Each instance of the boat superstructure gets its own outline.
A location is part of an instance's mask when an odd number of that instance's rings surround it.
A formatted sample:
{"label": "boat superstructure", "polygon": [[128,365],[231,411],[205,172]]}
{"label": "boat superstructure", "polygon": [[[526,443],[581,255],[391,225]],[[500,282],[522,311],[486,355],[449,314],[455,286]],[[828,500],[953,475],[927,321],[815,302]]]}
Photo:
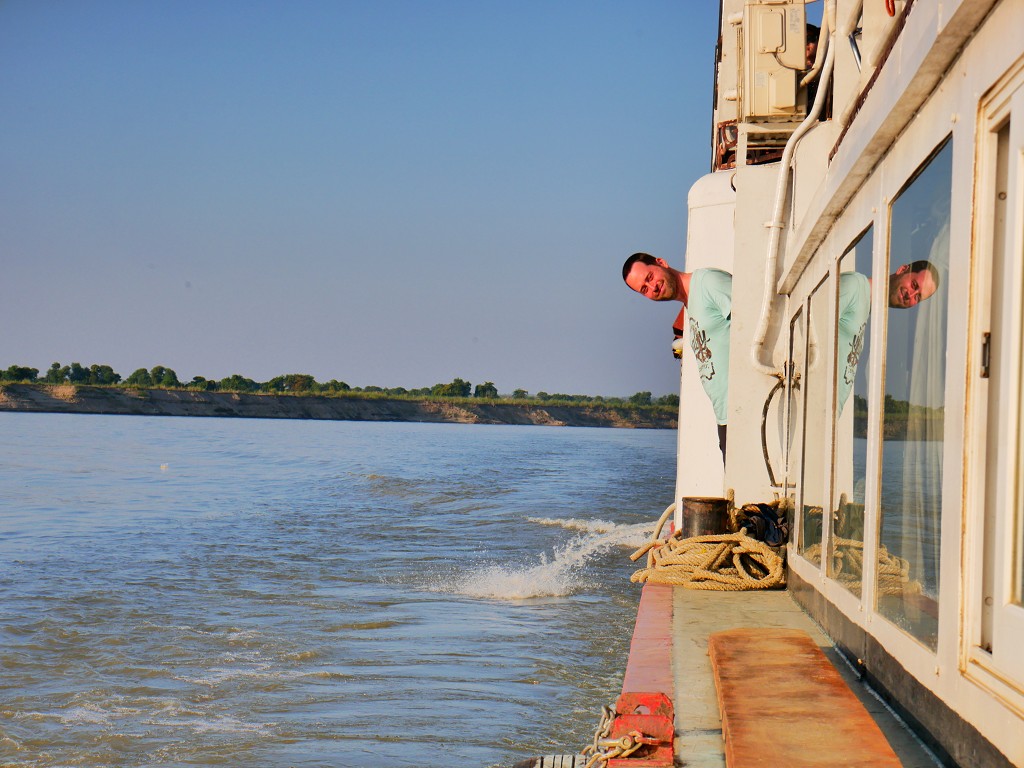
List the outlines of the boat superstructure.
{"label": "boat superstructure", "polygon": [[[733,273],[727,457],[718,453],[714,413],[701,388],[695,358],[683,349],[676,504],[681,511],[684,497],[732,495],[737,503],[785,499],[792,529],[787,551],[789,590],[846,655],[944,758],[959,765],[1024,764],[1024,543],[1024,0],[833,0],[806,5],[798,0],[722,0],[711,141],[712,171],[690,189],[686,270],[718,267]],[[807,46],[820,26],[817,50]]]}

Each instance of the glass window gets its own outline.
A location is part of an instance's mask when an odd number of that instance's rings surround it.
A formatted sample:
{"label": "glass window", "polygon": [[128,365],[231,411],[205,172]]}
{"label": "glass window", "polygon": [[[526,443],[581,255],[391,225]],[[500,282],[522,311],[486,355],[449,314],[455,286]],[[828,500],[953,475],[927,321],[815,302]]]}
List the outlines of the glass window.
{"label": "glass window", "polygon": [[803,381],[804,397],[803,469],[801,503],[800,552],[814,563],[821,563],[823,509],[831,509],[825,498],[828,449],[831,439],[831,399],[828,387],[829,311],[828,279],[825,279],[811,294],[808,315],[808,344]]}
{"label": "glass window", "polygon": [[804,316],[802,309],[796,312],[790,324],[790,343],[789,356],[790,364],[788,386],[788,417],[786,479],[790,509],[796,510],[796,495],[798,488],[797,479],[800,474],[800,466],[802,439],[802,415],[801,380],[803,372],[803,363],[806,346],[806,335],[804,325]]}
{"label": "glass window", "polygon": [[948,266],[952,145],[947,141],[904,190],[891,206],[887,320],[880,490],[880,544],[877,561],[877,611],[933,649],[936,645],[938,607],[944,400],[946,361],[947,270]]}
{"label": "glass window", "polygon": [[870,355],[872,248],[873,228],[869,228],[851,247],[841,259],[838,287],[838,322],[836,368],[836,385],[837,397],[836,420],[835,502],[829,566],[829,575],[856,595],[861,596],[863,576],[864,523],[867,447],[869,363]]}
{"label": "glass window", "polygon": [[[1024,109],[1024,84],[1015,91],[1012,117],[999,132],[997,157],[999,183],[995,206],[997,226],[1000,230],[995,239],[994,251],[1002,256],[1001,278],[1012,271],[1011,264],[1024,262],[1024,205],[1022,199],[1021,181],[1024,170],[1020,162],[1024,159],[1024,133],[1021,113]],[[1010,600],[1017,606],[1024,606],[1024,485],[1019,478],[1024,478],[1024,408],[1021,408],[1017,427],[1017,495],[1012,517],[1006,523],[1007,532],[1017,544],[1013,549]],[[1024,361],[1024,314],[1018,314],[1016,334],[1020,359]],[[1024,402],[1024,369],[1017,383],[1018,402]],[[1014,242],[1023,250],[1014,253]],[[1016,175],[1016,189],[1009,189]],[[1003,314],[1010,315],[1004,308]]]}

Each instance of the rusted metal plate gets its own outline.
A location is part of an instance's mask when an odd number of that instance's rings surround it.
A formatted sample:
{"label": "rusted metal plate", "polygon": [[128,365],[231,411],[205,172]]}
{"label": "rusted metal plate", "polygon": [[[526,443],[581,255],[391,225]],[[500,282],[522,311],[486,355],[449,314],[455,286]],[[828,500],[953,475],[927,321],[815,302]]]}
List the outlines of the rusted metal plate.
{"label": "rusted metal plate", "polygon": [[709,637],[709,650],[721,710],[727,767],[746,768],[753,766],[786,766],[790,768],[816,768],[827,765],[840,765],[852,768],[898,768],[902,765],[876,723],[820,649],[805,632],[798,630],[744,628],[715,633]]}
{"label": "rusted metal plate", "polygon": [[651,715],[618,715],[612,724],[611,737],[616,738],[627,735],[636,737],[645,743],[637,751],[627,757],[609,759],[607,763],[608,768],[672,768],[674,764],[674,723],[671,717]]}

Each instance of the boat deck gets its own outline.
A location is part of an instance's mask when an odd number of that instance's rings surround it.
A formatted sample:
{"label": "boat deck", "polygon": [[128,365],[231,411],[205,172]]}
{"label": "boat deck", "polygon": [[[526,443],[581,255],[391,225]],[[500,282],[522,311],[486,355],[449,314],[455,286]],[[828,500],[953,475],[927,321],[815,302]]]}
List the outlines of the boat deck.
{"label": "boat deck", "polygon": [[[676,586],[673,590],[672,664],[675,690],[676,762],[691,768],[724,768],[726,764],[722,725],[713,671],[708,652],[709,635],[734,628],[782,628],[803,630],[819,646],[875,721],[905,768],[932,768],[941,765],[917,738],[873,693],[844,660],[829,640],[786,591],[728,592],[690,590]],[[777,715],[780,730],[792,726],[783,715]]]}

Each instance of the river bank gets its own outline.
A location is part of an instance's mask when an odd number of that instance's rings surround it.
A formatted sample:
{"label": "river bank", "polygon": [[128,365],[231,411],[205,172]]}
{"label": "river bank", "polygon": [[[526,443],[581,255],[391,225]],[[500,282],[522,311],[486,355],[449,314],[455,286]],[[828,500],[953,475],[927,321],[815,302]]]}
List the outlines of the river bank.
{"label": "river bank", "polygon": [[156,389],[129,389],[67,385],[3,384],[0,388],[0,411],[129,415],[381,421],[596,427],[674,429],[677,424],[674,413],[654,409],[589,405],[558,405],[430,400],[411,400],[344,396],[255,394]]}

